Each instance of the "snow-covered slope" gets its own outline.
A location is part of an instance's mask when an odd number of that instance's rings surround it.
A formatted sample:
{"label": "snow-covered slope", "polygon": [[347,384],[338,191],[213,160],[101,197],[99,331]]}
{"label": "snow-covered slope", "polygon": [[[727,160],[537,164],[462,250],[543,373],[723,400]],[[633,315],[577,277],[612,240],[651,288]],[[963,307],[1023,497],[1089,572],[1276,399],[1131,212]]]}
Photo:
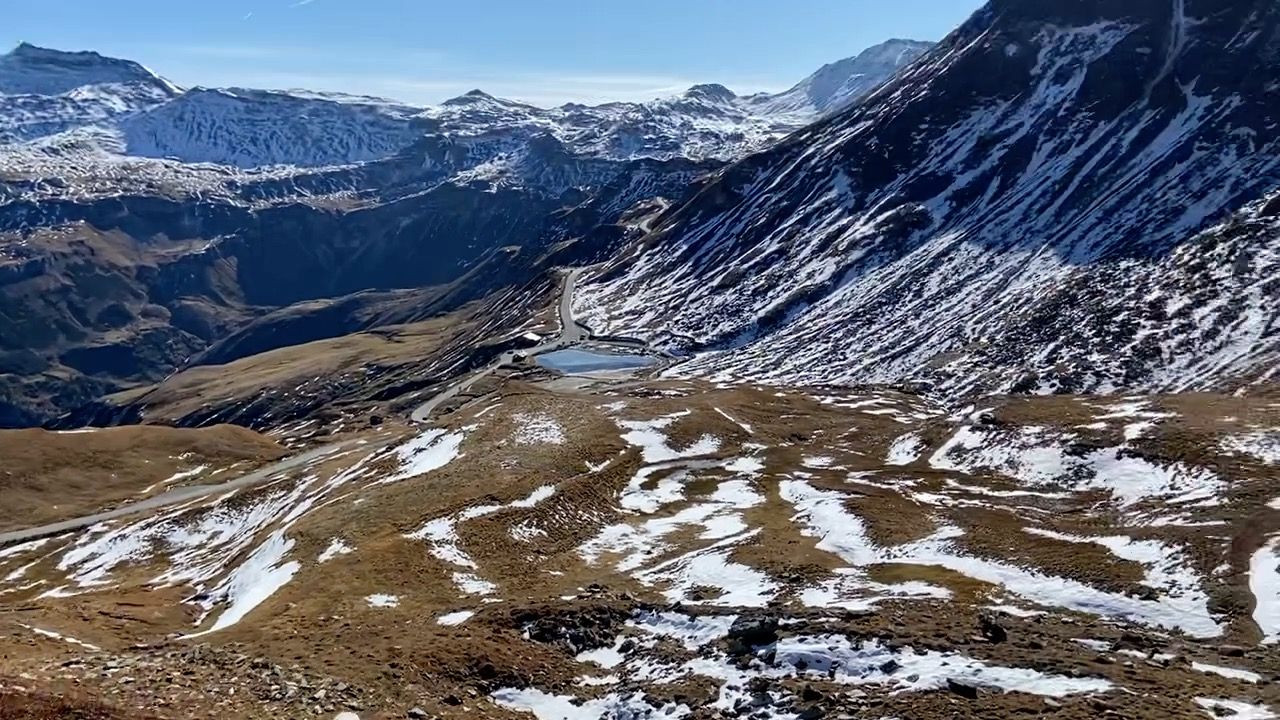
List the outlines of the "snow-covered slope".
{"label": "snow-covered slope", "polygon": [[912,40],[894,39],[869,48],[856,56],[825,65],[813,74],[787,91],[773,95],[762,95],[751,98],[758,109],[768,114],[797,113],[824,115],[841,109],[860,99],[933,47],[933,43]]}
{"label": "snow-covered slope", "polygon": [[146,157],[172,157],[185,162],[204,162],[248,168],[272,165],[294,165],[306,167],[349,164],[383,158],[394,154],[422,135],[425,128],[411,117],[417,112],[415,108],[372,99],[328,95],[322,96],[232,88],[216,90],[196,88],[173,100],[123,120],[120,124],[127,154]]}
{"label": "snow-covered slope", "polygon": [[168,158],[185,163],[211,163],[244,169],[280,165],[315,167],[363,162],[391,156],[424,134],[424,122],[413,118],[420,109],[376,99],[319,93],[197,88],[185,92],[136,63],[89,52],[68,52],[23,45],[0,57],[0,152],[11,160],[33,151],[48,156],[65,155],[78,164],[99,162],[102,154],[142,158]]}
{"label": "snow-covered slope", "polygon": [[45,49],[23,44],[7,54],[0,56],[0,144],[35,139],[90,125],[108,124],[119,118],[157,105],[178,96],[180,90],[137,63],[105,57],[93,52],[72,53]]}
{"label": "snow-covered slope", "polygon": [[761,148],[817,118],[816,113],[784,111],[775,113],[763,112],[747,98],[741,98],[719,85],[698,85],[678,96],[641,103],[612,103],[596,106],[572,104],[546,110],[498,98],[476,91],[426,110],[423,114],[439,122],[441,131],[457,138],[501,133],[513,141],[542,134],[552,135],[577,154],[615,160],[644,158],[664,159],[675,158],[732,160]]}
{"label": "snow-covered slope", "polygon": [[676,371],[795,382],[923,381],[948,394],[979,390],[1113,390],[1119,388],[1189,389],[1228,385],[1274,373],[1280,358],[1280,290],[1275,279],[1280,246],[1280,84],[1259,69],[1280,66],[1280,7],[1266,0],[1101,0],[1087,5],[994,0],[926,57],[857,106],[727,169],[686,206],[672,211],[634,254],[579,292],[576,307],[599,332],[648,337],[672,349],[702,353]]}
{"label": "snow-covered slope", "polygon": [[24,42],[8,53],[0,56],[0,95],[62,95],[85,87],[103,85],[149,85],[168,94],[176,94],[178,89],[143,66],[132,61],[106,57],[94,52],[67,52],[37,47]]}

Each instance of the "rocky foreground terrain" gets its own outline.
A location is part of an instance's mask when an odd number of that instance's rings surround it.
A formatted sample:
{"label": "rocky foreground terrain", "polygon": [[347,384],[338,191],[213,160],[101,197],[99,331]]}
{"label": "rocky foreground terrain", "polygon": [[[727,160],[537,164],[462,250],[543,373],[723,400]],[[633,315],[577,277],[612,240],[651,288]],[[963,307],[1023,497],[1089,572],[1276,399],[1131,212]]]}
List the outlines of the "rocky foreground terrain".
{"label": "rocky foreground terrain", "polygon": [[[991,397],[957,408],[889,388],[775,388],[634,377],[566,377],[515,364],[440,410],[431,429],[358,418],[271,432],[275,442],[313,450],[305,464],[271,473],[262,483],[0,549],[0,674],[9,694],[39,692],[107,701],[118,717],[522,718],[711,717],[1271,717],[1280,670],[1280,396]],[[232,464],[189,459],[166,483],[212,485]]]}

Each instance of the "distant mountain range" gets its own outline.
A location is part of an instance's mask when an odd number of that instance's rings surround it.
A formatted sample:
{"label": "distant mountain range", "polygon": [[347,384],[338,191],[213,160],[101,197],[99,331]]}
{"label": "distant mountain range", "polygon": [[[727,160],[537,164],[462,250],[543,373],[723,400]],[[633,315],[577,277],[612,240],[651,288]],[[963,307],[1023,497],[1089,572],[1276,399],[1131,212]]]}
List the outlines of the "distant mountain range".
{"label": "distant mountain range", "polygon": [[311,168],[386,159],[428,132],[504,147],[544,133],[558,139],[573,153],[608,159],[656,158],[732,159],[755,149],[857,99],[928,49],[929,43],[893,40],[823,68],[784,93],[739,96],[720,85],[697,85],[680,96],[641,103],[612,103],[596,106],[572,104],[548,109],[496,98],[477,90],[430,108],[417,108],[380,99],[298,91],[266,91],[235,88],[181,90],[139,64],[86,52],[63,52],[22,44],[0,60],[0,143],[33,145],[43,153],[80,153],[87,146],[115,155],[226,165],[244,169],[286,165]]}
{"label": "distant mountain range", "polygon": [[[450,311],[466,303],[547,279],[548,264],[566,241],[576,241],[569,255],[603,260],[626,238],[615,222],[636,204],[681,197],[696,180],[859,97],[929,47],[923,43],[894,41],[822,70],[783,94],[739,97],[719,85],[700,85],[679,96],[649,102],[539,108],[474,91],[427,109],[369,97],[300,91],[180,88],[133,61],[21,45],[0,62],[0,425],[38,424],[105,394],[159,379],[182,365],[228,361],[248,354],[351,332],[388,320]],[[430,288],[412,304],[401,296],[360,293]],[[518,305],[506,304],[503,315],[517,325],[526,321]],[[453,349],[455,358],[476,351],[466,343]]]}

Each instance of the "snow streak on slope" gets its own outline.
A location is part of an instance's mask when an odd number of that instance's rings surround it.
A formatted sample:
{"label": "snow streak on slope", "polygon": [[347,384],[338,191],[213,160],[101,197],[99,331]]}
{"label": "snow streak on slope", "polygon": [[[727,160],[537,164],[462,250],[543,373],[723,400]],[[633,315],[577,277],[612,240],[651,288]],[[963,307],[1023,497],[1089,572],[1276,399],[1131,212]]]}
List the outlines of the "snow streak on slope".
{"label": "snow streak on slope", "polygon": [[[139,520],[121,520],[93,526],[57,552],[57,569],[65,574],[66,583],[42,594],[49,599],[117,588],[144,573],[145,585],[153,587],[192,587],[196,592],[186,600],[202,609],[190,637],[199,637],[235,626],[292,580],[304,565],[294,552],[295,540],[291,534],[298,522],[360,490],[390,484],[387,477],[370,478],[379,468],[391,471],[391,479],[408,479],[440,469],[454,456],[438,448],[460,434],[431,434],[385,450],[360,448],[361,442],[318,447],[296,457],[296,467],[278,470],[262,488],[234,489],[211,499],[198,498]],[[355,551],[336,537],[314,563],[318,565]],[[150,567],[162,561],[165,569],[157,575]]]}
{"label": "snow streak on slope", "polygon": [[287,93],[240,89],[214,90],[197,88],[174,100],[123,121],[120,125],[128,155],[158,158],[172,157],[188,163],[212,163],[247,168],[274,165],[320,166],[349,164],[389,157],[413,142],[423,131],[423,126],[410,120],[417,110],[383,101],[337,96],[313,97]]}
{"label": "snow streak on slope", "polygon": [[[737,616],[686,616],[675,613],[639,614],[628,626],[629,634],[619,636],[609,654],[610,685],[626,680],[624,687],[660,687],[698,678],[715,686],[714,700],[701,706],[720,715],[751,709],[750,717],[760,720],[791,720],[804,717],[822,717],[823,711],[787,709],[799,700],[781,680],[802,680],[810,698],[815,694],[809,682],[829,682],[838,687],[869,686],[877,695],[938,690],[960,681],[1002,692],[1016,692],[1059,698],[1076,694],[1104,692],[1113,687],[1107,680],[1091,677],[1068,677],[1026,668],[990,664],[958,653],[887,646],[879,640],[852,641],[840,635],[792,633],[758,652],[732,656],[719,650],[716,642],[732,631]],[[498,706],[532,715],[539,720],[582,720],[674,718],[689,717],[692,708],[685,704],[661,703],[642,692],[616,691],[592,700],[530,688],[500,688],[489,695]],[[694,657],[681,663],[671,662],[666,655],[652,651],[659,639],[678,639]],[[578,660],[593,661],[598,653],[580,655]]]}
{"label": "snow streak on slope", "polygon": [[1188,0],[1178,20],[1172,7],[1133,10],[1117,0],[1073,13],[1072,22],[995,3],[859,106],[727,169],[688,204],[668,214],[637,253],[580,290],[575,307],[599,332],[644,337],[672,350],[699,353],[675,372],[785,382],[928,382],[947,392],[1109,390],[1122,386],[1177,389],[1211,387],[1226,377],[1257,377],[1280,356],[1275,324],[1280,298],[1275,278],[1280,248],[1280,175],[1280,89],[1246,70],[1273,61],[1280,11],[1270,3]]}
{"label": "snow streak on slope", "polygon": [[[1213,637],[1221,634],[1221,629],[1207,608],[1207,598],[1200,589],[1194,573],[1171,574],[1175,581],[1160,584],[1161,593],[1149,600],[1105,592],[1069,579],[1053,577],[1010,564],[967,555],[956,551],[953,542],[966,534],[961,528],[945,526],[920,541],[890,548],[880,548],[869,542],[860,519],[841,508],[844,494],[818,490],[802,481],[784,481],[780,488],[782,496],[794,505],[800,518],[809,526],[808,532],[821,539],[818,547],[836,554],[856,568],[883,562],[942,567],[986,582],[1003,586],[1007,591],[1041,605],[1059,607],[1184,631],[1196,637]],[[1152,571],[1152,575],[1164,579],[1168,572]],[[1160,560],[1158,548],[1155,560],[1142,556],[1154,564]]]}

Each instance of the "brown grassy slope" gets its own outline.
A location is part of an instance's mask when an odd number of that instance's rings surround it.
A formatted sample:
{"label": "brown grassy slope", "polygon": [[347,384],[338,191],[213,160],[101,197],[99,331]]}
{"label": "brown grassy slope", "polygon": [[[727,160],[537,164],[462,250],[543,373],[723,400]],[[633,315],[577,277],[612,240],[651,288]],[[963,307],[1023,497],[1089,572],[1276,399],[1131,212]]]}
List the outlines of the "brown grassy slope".
{"label": "brown grassy slope", "polygon": [[0,687],[0,720],[145,720],[149,715],[143,716],[137,710],[127,711],[103,704],[87,696],[68,696],[36,691]]}
{"label": "brown grassy slope", "polygon": [[360,333],[278,349],[234,361],[225,365],[199,366],[175,374],[157,385],[120,394],[110,399],[126,402],[140,401],[146,404],[148,420],[175,420],[198,410],[204,405],[251,398],[267,391],[274,391],[285,401],[291,393],[308,393],[306,385],[317,378],[338,378],[346,373],[357,374],[368,364],[393,365],[415,363],[434,352],[448,340],[454,316],[440,319]]}
{"label": "brown grassy slope", "polygon": [[140,426],[62,433],[34,429],[0,431],[0,494],[0,530],[34,526],[84,514],[137,497],[144,489],[187,469],[207,464],[207,473],[241,462],[241,468],[219,475],[217,479],[230,479],[242,469],[283,456],[286,451],[272,440],[244,428],[226,425],[200,429],[183,429],[155,426]]}
{"label": "brown grassy slope", "polygon": [[[104,404],[143,408],[148,421],[198,425],[212,415],[221,421],[256,427],[275,425],[302,418],[321,419],[366,412],[397,413],[420,401],[426,388],[464,370],[460,364],[476,347],[503,335],[478,321],[489,316],[474,304],[460,310],[425,321],[380,327],[373,330],[271,350],[220,365],[197,366],[178,372],[158,384],[107,396]],[[408,403],[402,407],[386,407],[386,402]]]}
{"label": "brown grassy slope", "polygon": [[0,288],[0,418],[6,427],[36,426],[113,389],[157,381],[206,343],[199,336],[219,333],[247,319],[250,313],[226,287],[227,269],[224,262],[209,272],[207,294],[226,294],[226,302],[191,299],[160,305],[150,299],[147,279],[173,256],[199,247],[198,241],[178,241],[157,237],[141,243],[121,232],[102,232],[79,222],[55,229],[39,229],[26,236],[0,232],[0,264],[10,277]]}

